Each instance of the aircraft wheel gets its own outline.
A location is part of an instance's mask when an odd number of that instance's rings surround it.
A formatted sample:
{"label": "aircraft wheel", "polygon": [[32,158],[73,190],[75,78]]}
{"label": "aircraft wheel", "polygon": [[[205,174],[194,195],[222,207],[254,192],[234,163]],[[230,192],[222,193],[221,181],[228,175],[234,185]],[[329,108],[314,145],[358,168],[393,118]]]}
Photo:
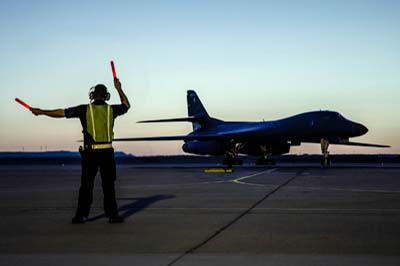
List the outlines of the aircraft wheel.
{"label": "aircraft wheel", "polygon": [[255,164],[258,165],[264,165],[265,158],[264,160],[264,158],[261,158],[257,159]]}
{"label": "aircraft wheel", "polygon": [[330,166],[331,165],[331,161],[330,158],[323,158],[321,162],[321,165],[326,166]]}
{"label": "aircraft wheel", "polygon": [[241,165],[243,164],[243,160],[240,158],[225,157],[223,161],[223,165],[227,165],[228,167],[232,167],[232,165]]}
{"label": "aircraft wheel", "polygon": [[275,165],[276,163],[277,162],[273,159],[271,159],[259,158],[258,160],[257,158],[256,165]]}
{"label": "aircraft wheel", "polygon": [[229,157],[225,157],[222,164],[228,166],[228,168],[231,168],[234,163],[234,162],[233,158]]}
{"label": "aircraft wheel", "polygon": [[234,161],[234,165],[243,165],[243,160],[240,158],[236,158]]}

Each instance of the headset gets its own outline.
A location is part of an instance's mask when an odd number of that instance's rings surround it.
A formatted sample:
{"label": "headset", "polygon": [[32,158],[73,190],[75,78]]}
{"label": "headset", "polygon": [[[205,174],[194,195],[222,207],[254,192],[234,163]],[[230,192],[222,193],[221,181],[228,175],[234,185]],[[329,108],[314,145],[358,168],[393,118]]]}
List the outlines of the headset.
{"label": "headset", "polygon": [[[95,94],[100,92],[101,89],[103,93],[104,91],[105,93],[105,101],[111,100],[110,99],[111,96],[107,89],[107,87],[102,84],[97,84],[97,85],[90,88],[89,93],[89,98],[92,102],[95,98]],[[105,92],[104,90],[105,88]]]}

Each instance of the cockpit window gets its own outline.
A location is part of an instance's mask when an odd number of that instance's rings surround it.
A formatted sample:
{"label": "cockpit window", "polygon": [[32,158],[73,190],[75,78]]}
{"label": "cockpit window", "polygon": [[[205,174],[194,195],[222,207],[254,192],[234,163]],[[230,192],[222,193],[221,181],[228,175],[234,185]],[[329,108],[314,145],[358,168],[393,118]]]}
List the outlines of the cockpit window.
{"label": "cockpit window", "polygon": [[349,120],[340,114],[338,114],[338,118],[340,118],[342,120]]}

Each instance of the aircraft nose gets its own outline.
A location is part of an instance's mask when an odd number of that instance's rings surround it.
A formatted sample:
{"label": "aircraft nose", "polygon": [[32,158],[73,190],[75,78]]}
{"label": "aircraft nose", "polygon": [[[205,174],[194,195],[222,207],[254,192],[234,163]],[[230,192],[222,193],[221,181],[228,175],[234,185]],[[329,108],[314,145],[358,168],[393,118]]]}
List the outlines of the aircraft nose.
{"label": "aircraft nose", "polygon": [[364,125],[356,123],[353,123],[352,128],[353,134],[357,136],[360,136],[365,134],[369,131],[368,130]]}

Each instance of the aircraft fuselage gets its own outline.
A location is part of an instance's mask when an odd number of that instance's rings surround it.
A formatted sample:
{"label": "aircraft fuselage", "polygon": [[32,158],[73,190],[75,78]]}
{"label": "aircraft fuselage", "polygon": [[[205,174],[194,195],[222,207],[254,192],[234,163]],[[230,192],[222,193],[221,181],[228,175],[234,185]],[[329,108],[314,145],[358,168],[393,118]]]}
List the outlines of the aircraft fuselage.
{"label": "aircraft fuselage", "polygon": [[235,133],[243,131],[239,136],[235,135],[235,141],[248,141],[250,137],[252,141],[271,143],[280,140],[287,140],[295,142],[319,142],[321,138],[339,140],[345,140],[349,138],[364,135],[368,130],[364,125],[348,120],[338,113],[331,111],[318,111],[314,112],[309,112],[300,114],[286,118],[272,121],[254,122],[222,122],[210,123],[209,127],[204,127],[189,134],[189,136],[199,136],[212,134],[217,135],[220,133],[233,132]]}

